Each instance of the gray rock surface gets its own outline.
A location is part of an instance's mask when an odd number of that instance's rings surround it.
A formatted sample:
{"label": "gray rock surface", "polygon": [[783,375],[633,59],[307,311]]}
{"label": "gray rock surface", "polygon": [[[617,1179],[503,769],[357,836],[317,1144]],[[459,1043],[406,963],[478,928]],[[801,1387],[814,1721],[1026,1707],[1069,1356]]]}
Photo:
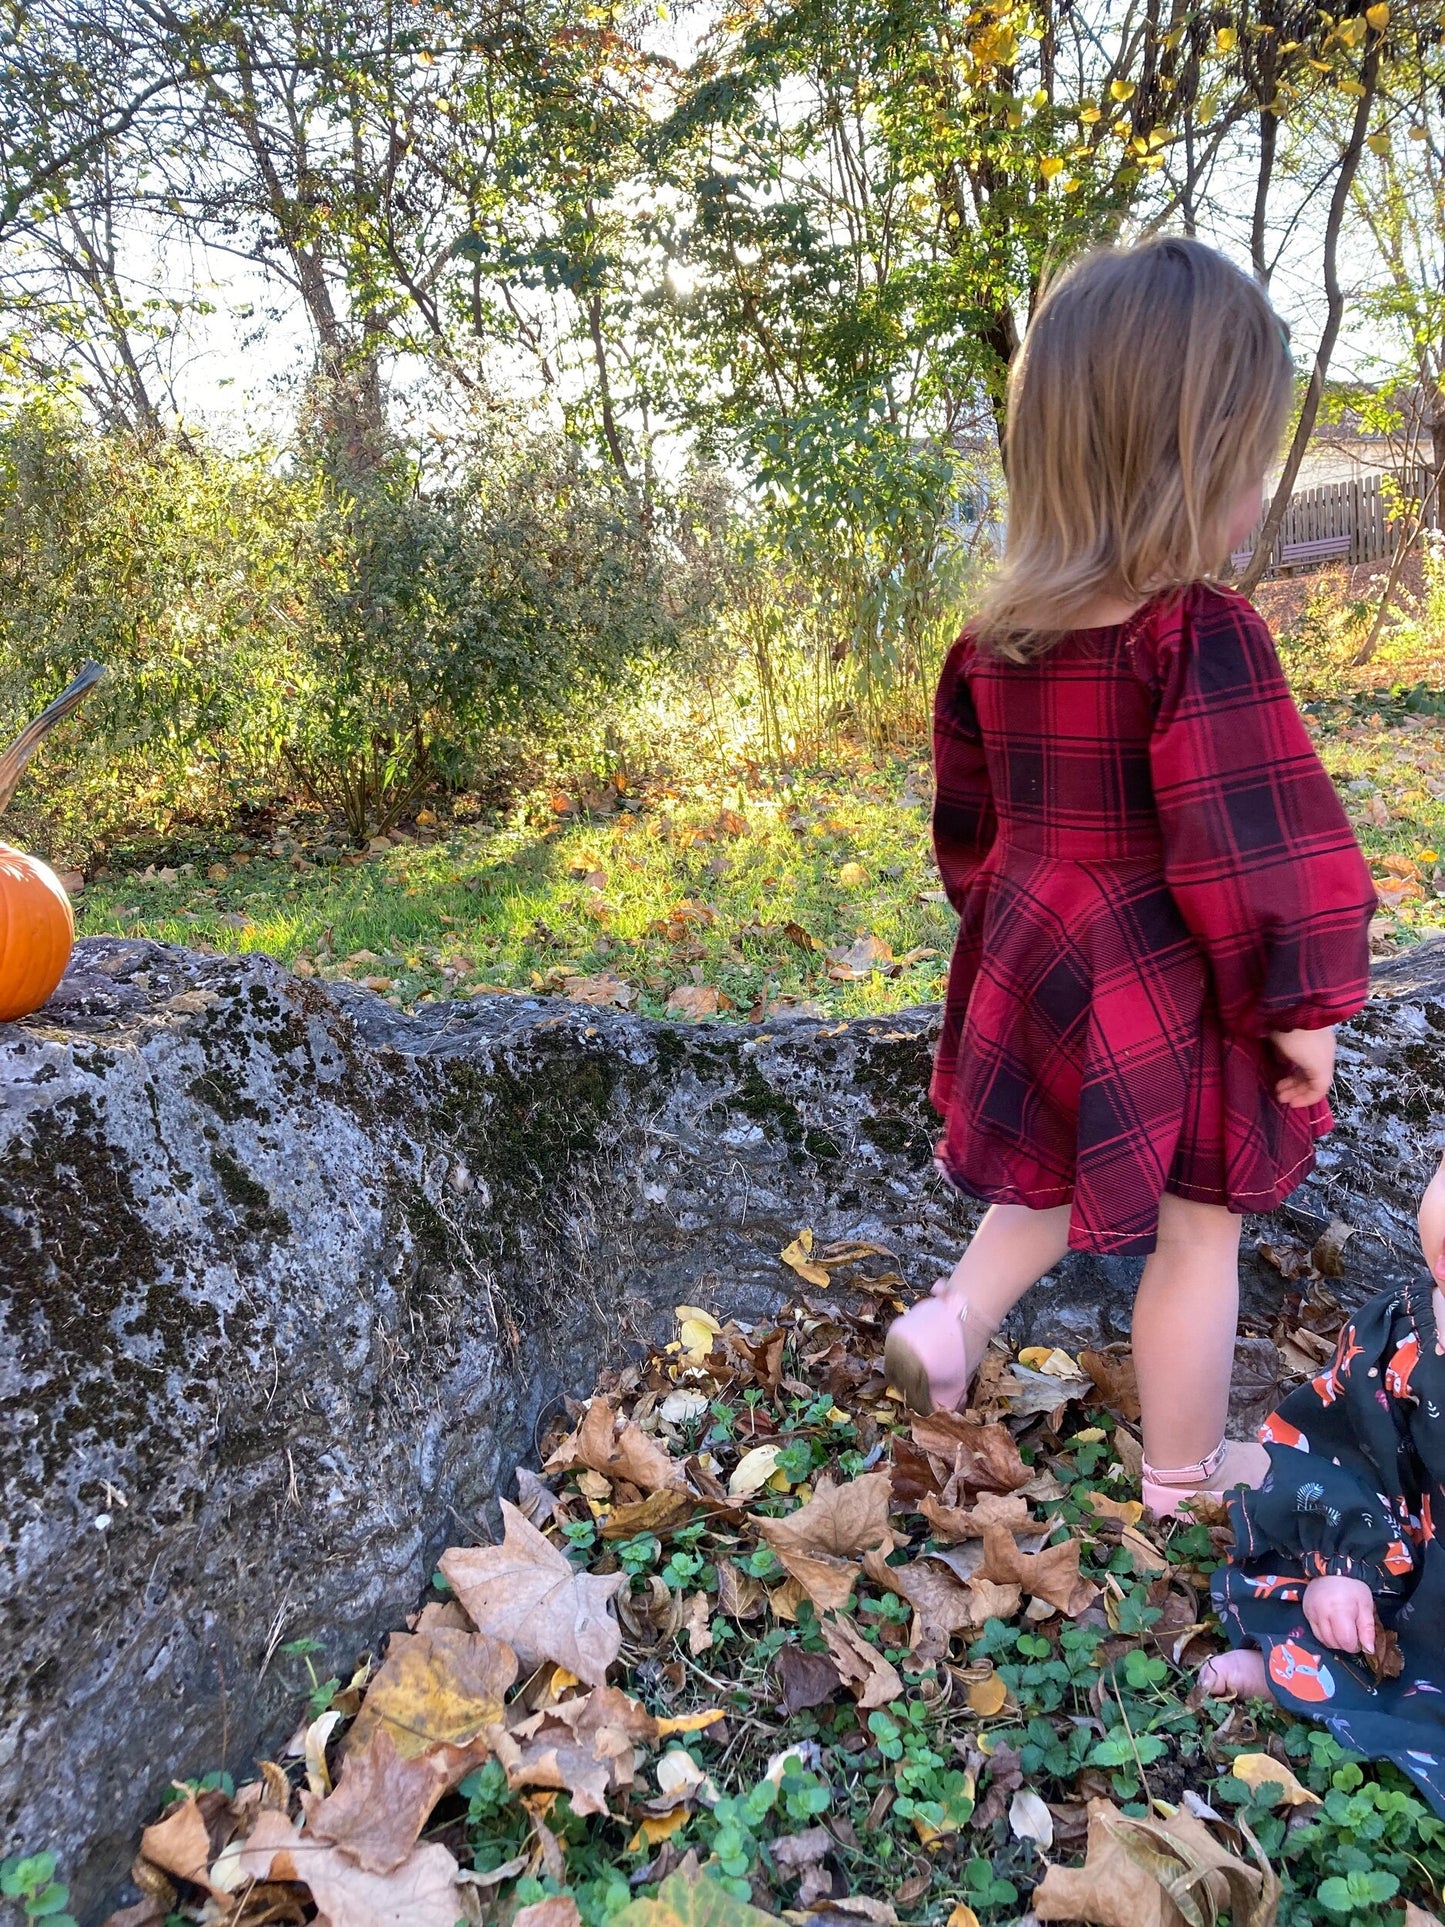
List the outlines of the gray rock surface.
{"label": "gray rock surface", "polygon": [[[763,1318],[794,1283],[776,1254],[799,1227],[886,1244],[920,1290],[953,1260],[975,1215],[932,1177],[926,1085],[936,1012],[838,1024],[676,1027],[541,999],[493,998],[404,1018],[367,993],[297,980],[267,958],[205,958],[143,941],[87,940],[47,1010],[0,1035],[0,1849],[52,1847],[92,1919],[127,1867],[137,1831],[172,1775],[245,1767],[291,1728],[305,1671],[280,1646],[314,1637],[318,1673],[341,1671],[407,1614],[445,1543],[486,1534],[491,1502],[561,1392],[586,1393],[602,1364],[663,1333],[678,1301]],[[1445,945],[1389,968],[1342,1051],[1342,1126],[1279,1224],[1251,1228],[1246,1239],[1310,1234],[1337,1215],[1358,1226],[1342,1290],[1357,1297],[1413,1264],[1413,1204],[1445,1116]],[[1019,1335],[1080,1341],[1126,1331],[1132,1267],[1074,1258],[1020,1309]],[[1280,1297],[1279,1277],[1251,1259],[1247,1299],[1257,1315]]]}

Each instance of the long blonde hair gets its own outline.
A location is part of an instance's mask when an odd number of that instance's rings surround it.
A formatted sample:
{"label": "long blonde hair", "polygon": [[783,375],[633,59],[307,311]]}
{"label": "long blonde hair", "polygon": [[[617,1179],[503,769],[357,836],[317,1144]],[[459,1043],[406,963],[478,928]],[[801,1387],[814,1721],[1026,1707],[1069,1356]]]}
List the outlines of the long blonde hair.
{"label": "long blonde hair", "polygon": [[1228,515],[1243,488],[1263,473],[1279,446],[1290,404],[1292,369],[1285,329],[1260,288],[1221,254],[1190,238],[1164,237],[1088,255],[1053,283],[1038,307],[1010,372],[1004,454],[1009,496],[1007,544],[973,629],[983,644],[1016,661],[1040,654],[1069,629],[1071,612],[1096,593],[1134,601],[1215,573],[1225,561]]}

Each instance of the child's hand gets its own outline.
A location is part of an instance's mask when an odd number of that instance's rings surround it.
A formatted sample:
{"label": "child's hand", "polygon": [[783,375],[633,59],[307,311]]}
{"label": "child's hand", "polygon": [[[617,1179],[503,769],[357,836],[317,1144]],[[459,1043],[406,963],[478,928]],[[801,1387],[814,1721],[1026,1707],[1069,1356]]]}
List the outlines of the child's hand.
{"label": "child's hand", "polygon": [[1370,1652],[1374,1651],[1376,1619],[1374,1596],[1365,1582],[1345,1576],[1327,1576],[1312,1579],[1305,1588],[1302,1604],[1305,1615],[1312,1630],[1321,1641],[1342,1652]]}
{"label": "child's hand", "polygon": [[1279,1102],[1289,1108],[1306,1108],[1319,1102],[1327,1096],[1334,1074],[1336,1044],[1334,1027],[1315,1030],[1299,1029],[1273,1034],[1271,1041],[1289,1066],[1287,1073],[1276,1085],[1275,1094]]}
{"label": "child's hand", "polygon": [[1445,1284],[1445,1162],[1441,1163],[1423,1194],[1419,1212],[1419,1231],[1423,1255],[1437,1283]]}

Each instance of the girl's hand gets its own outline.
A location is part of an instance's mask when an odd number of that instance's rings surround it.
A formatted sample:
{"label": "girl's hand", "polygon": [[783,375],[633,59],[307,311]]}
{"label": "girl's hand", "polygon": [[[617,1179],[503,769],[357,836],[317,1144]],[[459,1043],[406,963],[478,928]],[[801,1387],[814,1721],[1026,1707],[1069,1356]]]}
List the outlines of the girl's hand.
{"label": "girl's hand", "polygon": [[1364,1581],[1344,1576],[1326,1576],[1311,1580],[1305,1588],[1302,1603],[1304,1613],[1313,1632],[1324,1643],[1342,1652],[1374,1652],[1376,1617],[1374,1596]]}
{"label": "girl's hand", "polygon": [[1289,1069],[1276,1085],[1275,1094],[1280,1103],[1289,1108],[1306,1108],[1323,1100],[1328,1094],[1334,1075],[1336,1041],[1334,1027],[1315,1030],[1299,1029],[1272,1034],[1271,1042],[1287,1062]]}
{"label": "girl's hand", "polygon": [[1441,1163],[1423,1194],[1419,1212],[1419,1230],[1423,1255],[1437,1283],[1445,1284],[1445,1162]]}

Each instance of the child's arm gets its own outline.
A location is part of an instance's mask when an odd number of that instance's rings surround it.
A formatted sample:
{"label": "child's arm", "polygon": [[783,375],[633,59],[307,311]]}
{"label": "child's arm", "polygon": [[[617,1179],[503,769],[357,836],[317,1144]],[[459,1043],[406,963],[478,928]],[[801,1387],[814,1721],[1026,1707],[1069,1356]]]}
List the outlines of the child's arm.
{"label": "child's arm", "polygon": [[1324,1031],[1361,1008],[1369,986],[1367,926],[1375,907],[1375,890],[1341,805],[1292,700],[1267,627],[1242,597],[1198,590],[1184,599],[1176,628],[1154,643],[1147,675],[1157,694],[1151,762],[1168,882],[1185,920],[1209,959],[1224,1023],[1234,1033],[1275,1038],[1295,1070],[1283,1080],[1282,1102],[1311,1102],[1328,1066],[1330,1045],[1300,1045],[1291,1033]]}
{"label": "child's arm", "polygon": [[953,907],[960,911],[971,879],[996,838],[997,820],[979,723],[964,671],[972,646],[966,640],[955,645],[945,664],[934,705],[935,793],[932,824],[936,858],[944,887]]}

